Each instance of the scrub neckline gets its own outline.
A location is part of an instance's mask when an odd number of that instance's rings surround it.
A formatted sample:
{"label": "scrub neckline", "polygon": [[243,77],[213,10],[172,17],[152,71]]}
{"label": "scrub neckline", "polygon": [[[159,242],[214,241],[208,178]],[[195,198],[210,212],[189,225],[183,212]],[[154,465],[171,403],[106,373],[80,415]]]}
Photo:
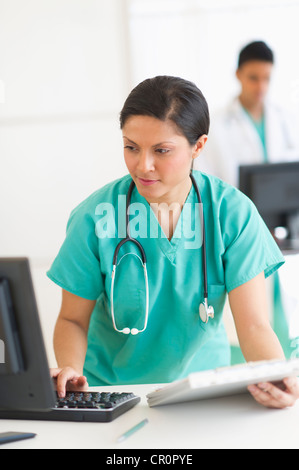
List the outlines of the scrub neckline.
{"label": "scrub neckline", "polygon": [[171,240],[166,236],[151,206],[145,198],[139,193],[137,188],[135,188],[136,192],[137,193],[133,192],[132,197],[136,198],[138,202],[144,203],[147,208],[147,215],[149,224],[155,223],[158,227],[159,233],[157,240],[161,250],[170,261],[170,262],[174,264],[177,251],[183,241],[183,235],[181,232],[182,223],[183,219],[186,226],[186,223],[190,224],[191,211],[187,212],[186,209],[186,204],[193,203],[196,196],[193,184],[185,201],[178,220]]}

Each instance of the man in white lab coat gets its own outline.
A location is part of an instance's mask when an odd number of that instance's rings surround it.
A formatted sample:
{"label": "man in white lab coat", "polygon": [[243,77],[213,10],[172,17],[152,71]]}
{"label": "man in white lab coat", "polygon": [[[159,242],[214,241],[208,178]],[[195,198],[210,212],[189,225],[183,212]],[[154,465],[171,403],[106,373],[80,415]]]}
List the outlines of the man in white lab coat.
{"label": "man in white lab coat", "polygon": [[232,185],[238,186],[238,169],[240,165],[299,160],[298,130],[296,134],[291,117],[286,115],[280,108],[270,103],[266,100],[274,64],[274,55],[272,51],[264,42],[258,41],[248,45],[240,52],[238,67],[236,74],[241,86],[241,91],[239,96],[223,110],[217,113],[212,120],[208,144],[202,157],[197,164],[197,169],[214,174]]}
{"label": "man in white lab coat", "polygon": [[[298,139],[299,131],[294,124],[294,120],[281,109],[268,101],[267,96],[274,65],[274,55],[272,51],[264,42],[259,41],[248,44],[240,53],[236,75],[241,87],[240,95],[236,98],[225,108],[212,117],[208,142],[201,158],[197,159],[196,169],[215,175],[237,187],[239,183],[239,166],[269,162],[270,163],[299,160],[299,144]],[[273,305],[273,322],[284,348],[287,357],[291,356],[289,333],[289,324],[291,319],[281,313],[288,310],[287,298],[281,290],[280,280],[277,276],[275,279]],[[233,363],[241,361],[240,355],[237,347],[232,349],[232,359]]]}

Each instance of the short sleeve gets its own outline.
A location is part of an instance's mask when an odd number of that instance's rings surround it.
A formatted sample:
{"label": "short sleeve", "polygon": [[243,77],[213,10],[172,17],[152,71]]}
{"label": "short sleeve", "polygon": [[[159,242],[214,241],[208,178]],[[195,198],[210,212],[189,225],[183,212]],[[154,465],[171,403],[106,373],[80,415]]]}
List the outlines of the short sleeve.
{"label": "short sleeve", "polygon": [[229,292],[252,279],[264,271],[266,279],[284,264],[284,258],[277,244],[253,203],[239,191],[234,201],[228,201],[225,209],[226,217],[223,217],[223,237],[225,244],[225,252],[223,257],[225,276],[226,290]]}
{"label": "short sleeve", "polygon": [[104,289],[103,277],[101,272],[100,261],[98,251],[98,241],[95,232],[95,224],[93,219],[90,214],[81,208],[81,210],[74,210],[71,215],[67,225],[67,231],[65,240],[56,258],[47,274],[50,279],[64,289],[80,297],[90,300],[97,300]]}

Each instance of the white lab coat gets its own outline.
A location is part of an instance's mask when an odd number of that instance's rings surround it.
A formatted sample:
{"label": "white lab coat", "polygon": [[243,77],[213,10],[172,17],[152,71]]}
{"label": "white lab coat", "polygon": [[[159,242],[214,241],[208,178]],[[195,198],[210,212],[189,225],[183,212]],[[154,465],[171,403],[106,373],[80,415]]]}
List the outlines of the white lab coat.
{"label": "white lab coat", "polygon": [[[228,107],[215,115],[211,120],[211,127],[208,141],[203,152],[195,162],[194,168],[217,176],[234,186],[238,186],[238,169],[240,165],[264,163],[264,152],[261,140],[249,117],[242,107],[237,97]],[[266,140],[268,157],[268,161],[272,163],[278,162],[299,160],[299,142],[298,140],[299,130],[294,123],[291,118],[278,107],[267,102],[265,106]]]}

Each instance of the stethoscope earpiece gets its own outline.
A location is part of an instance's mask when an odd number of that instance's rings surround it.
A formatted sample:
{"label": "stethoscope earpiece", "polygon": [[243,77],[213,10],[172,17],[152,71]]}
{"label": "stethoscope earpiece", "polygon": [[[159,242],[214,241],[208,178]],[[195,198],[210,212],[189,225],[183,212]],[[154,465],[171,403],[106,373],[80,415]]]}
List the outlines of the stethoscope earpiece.
{"label": "stethoscope earpiece", "polygon": [[125,335],[129,335],[131,332],[130,328],[125,328],[122,330],[118,330]]}
{"label": "stethoscope earpiece", "polygon": [[130,335],[130,334],[134,336],[138,335],[139,334],[139,330],[135,328],[131,329],[127,327],[122,330],[116,330],[126,335]]}

